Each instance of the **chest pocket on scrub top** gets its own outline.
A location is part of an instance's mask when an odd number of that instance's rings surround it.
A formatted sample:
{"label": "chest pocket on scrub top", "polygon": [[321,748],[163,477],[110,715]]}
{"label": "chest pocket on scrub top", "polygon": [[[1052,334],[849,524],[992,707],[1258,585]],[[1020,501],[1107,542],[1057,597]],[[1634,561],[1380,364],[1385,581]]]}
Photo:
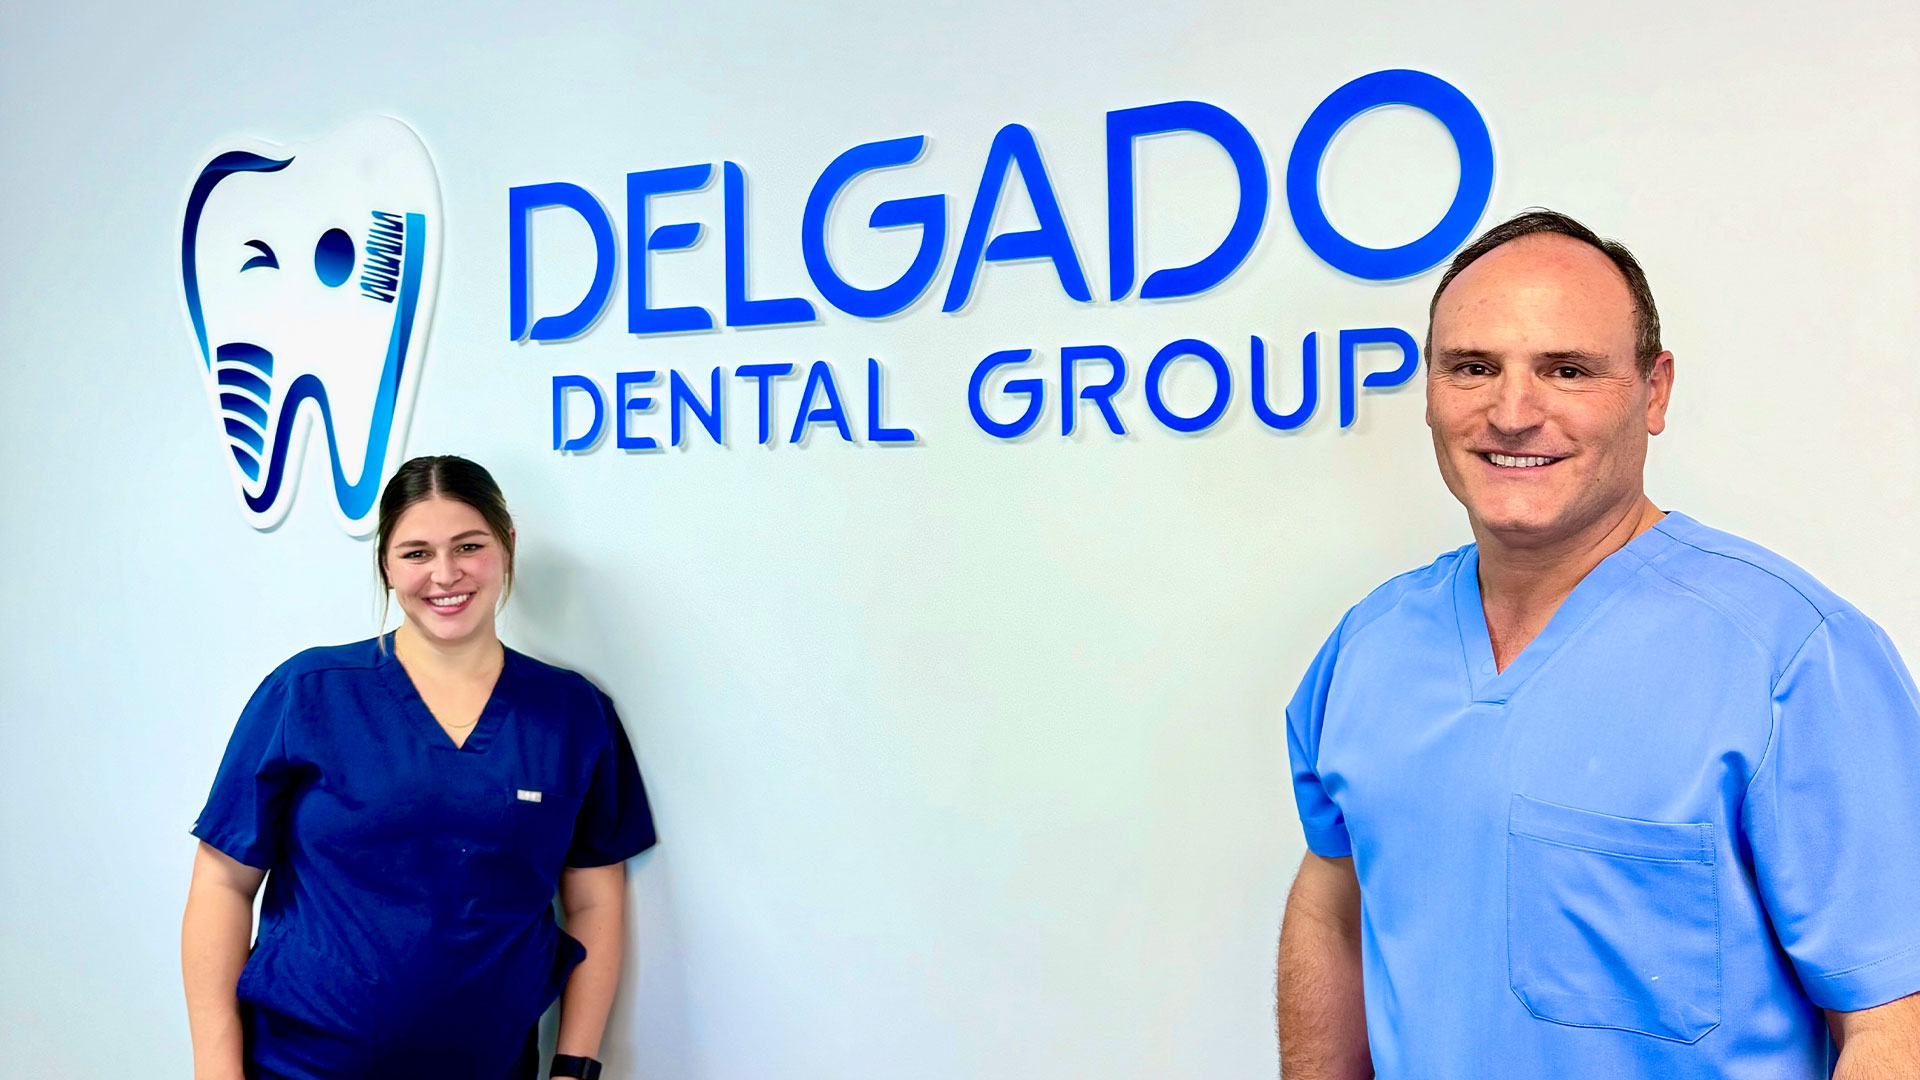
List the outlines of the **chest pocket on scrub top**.
{"label": "chest pocket on scrub top", "polygon": [[1573,1026],[1619,1029],[1681,1042],[1695,1042],[1721,1022],[1721,984],[1714,835],[1712,824],[1650,822],[1575,809],[1514,794],[1511,801],[1507,846],[1508,955],[1510,987],[1536,1018]]}
{"label": "chest pocket on scrub top", "polygon": [[516,870],[509,880],[495,883],[498,897],[515,907],[536,908],[551,903],[565,856],[571,845],[583,798],[539,783],[523,782],[510,785],[505,792],[505,848],[512,853],[511,864]]}

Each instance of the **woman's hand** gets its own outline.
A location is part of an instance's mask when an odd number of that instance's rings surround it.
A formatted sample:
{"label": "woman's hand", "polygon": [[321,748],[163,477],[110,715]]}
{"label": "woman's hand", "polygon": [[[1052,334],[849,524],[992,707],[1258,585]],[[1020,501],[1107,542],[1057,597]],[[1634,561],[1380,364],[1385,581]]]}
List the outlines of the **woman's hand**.
{"label": "woman's hand", "polygon": [[236,993],[238,978],[249,954],[252,932],[252,902],[266,872],[241,863],[203,842],[198,846],[182,926],[182,972],[193,1048],[195,1080],[243,1080],[243,1040]]}

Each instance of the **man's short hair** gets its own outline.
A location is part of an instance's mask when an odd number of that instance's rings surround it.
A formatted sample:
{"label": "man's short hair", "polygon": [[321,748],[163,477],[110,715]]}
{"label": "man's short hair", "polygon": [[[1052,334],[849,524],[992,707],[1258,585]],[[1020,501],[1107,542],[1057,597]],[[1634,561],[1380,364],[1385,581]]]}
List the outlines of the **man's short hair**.
{"label": "man's short hair", "polygon": [[1430,302],[1427,350],[1430,355],[1432,318],[1442,293],[1460,272],[1493,249],[1525,236],[1548,233],[1566,236],[1596,248],[1611,260],[1624,277],[1634,303],[1636,362],[1643,379],[1651,374],[1655,358],[1662,352],[1659,319],[1654,299],[1640,264],[1623,244],[1601,237],[1571,216],[1536,206],[1487,230],[1456,255],[1438,284]]}

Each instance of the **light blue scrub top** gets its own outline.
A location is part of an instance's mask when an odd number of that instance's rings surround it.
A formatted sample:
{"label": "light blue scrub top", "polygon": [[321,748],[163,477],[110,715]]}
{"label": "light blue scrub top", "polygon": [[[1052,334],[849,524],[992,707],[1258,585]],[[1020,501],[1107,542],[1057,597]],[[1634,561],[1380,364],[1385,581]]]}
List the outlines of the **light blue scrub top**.
{"label": "light blue scrub top", "polygon": [[1674,513],[1595,567],[1506,671],[1496,672],[1479,595],[1477,550],[1470,545],[1386,583],[1348,613],[1315,660],[1286,712],[1296,798],[1310,849],[1324,857],[1352,856],[1361,887],[1365,1000],[1373,1062],[1381,1080],[1452,1078],[1826,1078],[1830,1049],[1821,1009],[1862,1010],[1920,990],[1920,695],[1887,636],[1865,616],[1778,555]]}

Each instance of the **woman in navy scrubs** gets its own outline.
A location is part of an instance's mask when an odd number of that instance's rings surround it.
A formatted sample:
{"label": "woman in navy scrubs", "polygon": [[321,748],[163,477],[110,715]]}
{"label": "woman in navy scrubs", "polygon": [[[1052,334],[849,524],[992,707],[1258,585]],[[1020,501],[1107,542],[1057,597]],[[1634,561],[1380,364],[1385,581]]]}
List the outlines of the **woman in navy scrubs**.
{"label": "woman in navy scrubs", "polygon": [[[418,1080],[528,1080],[539,1075],[535,1033],[541,1013],[561,997],[560,1032],[551,1075],[591,1077],[622,961],[626,860],[654,843],[653,823],[633,755],[610,700],[582,677],[504,648],[495,633],[495,609],[510,586],[515,534],[499,489],[484,468],[455,456],[407,461],[382,494],[376,548],[380,575],[406,616],[391,636],[302,652],[271,673],[244,708],[194,833],[200,840],[183,926],[183,969],[197,1080]],[[265,879],[258,939],[249,953],[253,898]],[[551,914],[556,890],[567,918],[563,933]]]}

